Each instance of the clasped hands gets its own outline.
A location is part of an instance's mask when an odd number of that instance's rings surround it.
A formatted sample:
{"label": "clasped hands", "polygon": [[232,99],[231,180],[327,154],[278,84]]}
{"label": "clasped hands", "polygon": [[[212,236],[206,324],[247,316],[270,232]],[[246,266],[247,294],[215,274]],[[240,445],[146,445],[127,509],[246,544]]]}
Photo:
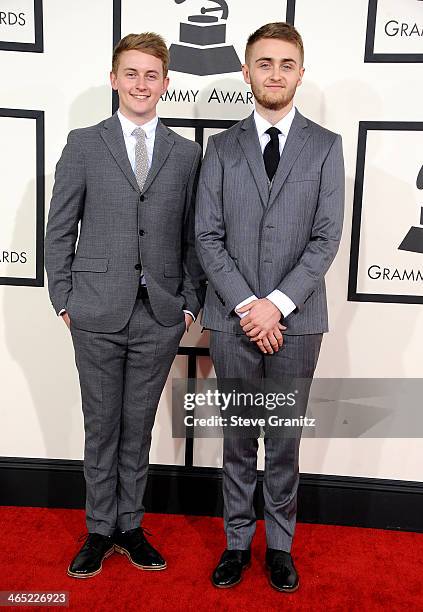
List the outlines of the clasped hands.
{"label": "clasped hands", "polygon": [[283,344],[283,337],[282,332],[288,329],[280,323],[281,312],[271,301],[266,298],[262,298],[253,301],[238,309],[237,313],[249,313],[240,320],[240,324],[243,330],[251,341],[255,342],[261,351],[266,354],[272,354],[278,351]]}

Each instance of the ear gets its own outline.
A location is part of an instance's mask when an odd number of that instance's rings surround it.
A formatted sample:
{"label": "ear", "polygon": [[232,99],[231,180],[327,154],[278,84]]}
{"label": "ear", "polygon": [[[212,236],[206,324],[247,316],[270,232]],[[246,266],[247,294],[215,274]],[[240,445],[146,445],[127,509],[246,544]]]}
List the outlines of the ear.
{"label": "ear", "polygon": [[110,82],[113,89],[113,90],[117,91],[118,90],[117,81],[116,75],[111,71],[110,74]]}
{"label": "ear", "polygon": [[297,87],[301,85],[302,84],[302,80],[305,72],[305,68],[303,66],[299,71],[299,78],[297,83]]}
{"label": "ear", "polygon": [[243,64],[242,67],[242,71],[244,80],[247,84],[251,84],[249,69],[248,65],[247,64]]}
{"label": "ear", "polygon": [[167,90],[169,85],[169,78],[167,75],[163,80],[162,96]]}

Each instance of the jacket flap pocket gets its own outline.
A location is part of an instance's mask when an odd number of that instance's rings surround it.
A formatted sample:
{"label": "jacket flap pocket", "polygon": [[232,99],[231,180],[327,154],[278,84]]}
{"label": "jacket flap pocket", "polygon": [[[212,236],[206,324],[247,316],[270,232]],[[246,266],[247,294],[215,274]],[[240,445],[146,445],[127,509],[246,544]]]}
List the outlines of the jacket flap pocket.
{"label": "jacket flap pocket", "polygon": [[106,272],[108,268],[108,258],[94,258],[80,257],[76,256],[72,264],[71,269],[73,272],[77,271],[98,272]]}
{"label": "jacket flap pocket", "polygon": [[176,262],[165,262],[164,267],[164,276],[167,277],[180,277],[182,276],[181,265]]}

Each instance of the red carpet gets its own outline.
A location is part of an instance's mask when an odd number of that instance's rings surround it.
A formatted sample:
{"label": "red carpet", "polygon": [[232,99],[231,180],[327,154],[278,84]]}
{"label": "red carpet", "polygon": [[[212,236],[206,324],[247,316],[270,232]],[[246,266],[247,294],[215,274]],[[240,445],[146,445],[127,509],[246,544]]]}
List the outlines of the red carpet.
{"label": "red carpet", "polygon": [[144,572],[130,565],[126,558],[116,553],[106,560],[101,574],[91,579],[77,580],[66,576],[67,565],[77,549],[77,539],[85,530],[83,511],[0,507],[0,590],[61,590],[70,592],[70,609],[95,612],[108,610],[145,612],[154,611],[262,611],[290,610],[351,612],[423,610],[423,535],[366,529],[299,524],[293,554],[300,576],[300,590],[289,595],[279,593],[270,587],[263,569],[264,552],[265,548],[263,522],[259,522],[253,546],[253,561],[241,584],[229,590],[217,590],[211,585],[209,576],[225,545],[221,519],[166,515],[147,515],[143,525],[154,534],[151,540],[168,560],[168,570],[160,572]]}

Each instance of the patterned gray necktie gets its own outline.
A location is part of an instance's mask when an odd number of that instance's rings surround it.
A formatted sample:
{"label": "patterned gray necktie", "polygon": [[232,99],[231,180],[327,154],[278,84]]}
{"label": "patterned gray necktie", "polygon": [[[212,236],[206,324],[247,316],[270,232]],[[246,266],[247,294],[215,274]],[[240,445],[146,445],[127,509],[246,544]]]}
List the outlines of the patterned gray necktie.
{"label": "patterned gray necktie", "polygon": [[146,142],[146,135],[144,131],[141,127],[139,127],[133,130],[132,135],[136,137],[135,156],[135,174],[137,182],[141,191],[143,189],[147,176],[149,168],[149,163]]}

